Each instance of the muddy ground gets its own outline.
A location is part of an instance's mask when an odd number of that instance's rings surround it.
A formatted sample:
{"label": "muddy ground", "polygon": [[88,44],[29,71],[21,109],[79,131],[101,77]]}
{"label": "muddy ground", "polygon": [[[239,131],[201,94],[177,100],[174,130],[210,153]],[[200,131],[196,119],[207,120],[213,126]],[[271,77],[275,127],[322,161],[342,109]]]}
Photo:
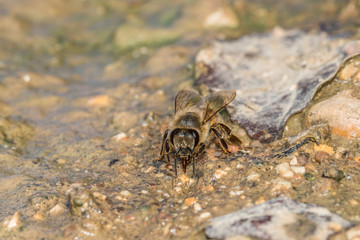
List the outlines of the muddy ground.
{"label": "muddy ground", "polygon": [[170,1],[144,1],[138,0],[120,1],[60,1],[17,0],[0,2],[0,157],[0,239],[204,239],[203,227],[210,218],[258,204],[279,196],[285,196],[307,203],[318,204],[354,223],[360,223],[360,167],[357,140],[336,141],[324,140],[318,145],[311,143],[282,158],[274,158],[274,151],[283,147],[283,142],[275,142],[269,145],[245,140],[253,148],[250,156],[240,152],[227,155],[214,143],[207,146],[205,156],[197,162],[197,175],[193,177],[191,167],[174,180],[172,168],[161,161],[155,161],[160,151],[162,135],[172,118],[175,94],[183,88],[195,87],[195,55],[213,39],[230,40],[251,33],[271,30],[278,25],[284,28],[297,28],[314,32],[325,32],[331,36],[355,39],[359,37],[359,6],[357,1],[289,1],[285,3],[274,1]]}

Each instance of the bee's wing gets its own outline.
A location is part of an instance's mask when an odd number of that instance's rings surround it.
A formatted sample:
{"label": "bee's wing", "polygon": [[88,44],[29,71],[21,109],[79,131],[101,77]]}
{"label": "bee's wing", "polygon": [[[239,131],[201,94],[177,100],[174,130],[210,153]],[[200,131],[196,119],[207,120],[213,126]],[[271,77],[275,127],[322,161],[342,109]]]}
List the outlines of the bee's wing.
{"label": "bee's wing", "polygon": [[196,91],[192,89],[188,89],[184,90],[181,90],[177,95],[175,101],[175,113],[176,113],[182,110],[189,110],[192,108],[196,108],[196,110],[204,110],[206,106],[206,101],[204,97],[202,96]]}
{"label": "bee's wing", "polygon": [[232,102],[236,95],[236,92],[232,90],[226,90],[224,91],[220,91],[209,94],[206,98],[208,104],[205,115],[204,122],[206,122],[210,120],[214,115],[231,102]]}

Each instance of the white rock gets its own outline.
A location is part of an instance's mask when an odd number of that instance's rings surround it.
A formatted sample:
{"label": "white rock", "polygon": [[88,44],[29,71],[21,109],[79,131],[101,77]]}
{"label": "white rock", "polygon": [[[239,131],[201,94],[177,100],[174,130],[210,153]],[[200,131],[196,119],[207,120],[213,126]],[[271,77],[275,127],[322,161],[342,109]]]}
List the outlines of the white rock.
{"label": "white rock", "polygon": [[305,173],[305,167],[301,166],[291,166],[292,171],[296,173],[298,173],[302,175]]}
{"label": "white rock", "polygon": [[279,164],[276,168],[277,173],[281,176],[285,178],[291,178],[295,175],[294,174],[291,169],[289,164],[286,162]]}
{"label": "white rock", "polygon": [[124,196],[122,197],[127,197],[131,196],[131,193],[129,191],[125,190],[124,190],[120,192],[120,195]]}
{"label": "white rock", "polygon": [[198,203],[194,203],[194,205],[193,206],[195,211],[199,211],[203,209],[202,208],[200,204]]}
{"label": "white rock", "polygon": [[203,220],[204,219],[210,218],[211,217],[211,213],[209,212],[205,212],[201,214],[200,214],[199,218]]}
{"label": "white rock", "polygon": [[296,156],[292,156],[290,162],[289,162],[291,166],[293,166],[298,164],[297,157]]}
{"label": "white rock", "polygon": [[256,181],[260,179],[260,174],[256,173],[252,174],[247,177],[247,181]]}
{"label": "white rock", "polygon": [[214,173],[215,178],[219,179],[226,175],[228,173],[222,170],[218,169],[215,171],[215,175]]}
{"label": "white rock", "polygon": [[18,211],[13,214],[15,215],[13,215],[3,222],[3,224],[7,229],[9,231],[20,226],[21,224],[20,214]]}

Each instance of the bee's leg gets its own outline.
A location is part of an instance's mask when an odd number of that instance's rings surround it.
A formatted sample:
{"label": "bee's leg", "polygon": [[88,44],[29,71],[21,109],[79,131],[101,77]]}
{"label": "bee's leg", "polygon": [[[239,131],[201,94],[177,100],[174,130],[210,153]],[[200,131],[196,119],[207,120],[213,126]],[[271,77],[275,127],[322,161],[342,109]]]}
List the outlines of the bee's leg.
{"label": "bee's leg", "polygon": [[165,148],[167,155],[166,153],[168,164],[170,164],[170,160],[169,155],[171,154],[170,151],[169,143],[169,139],[168,138],[165,142]]}
{"label": "bee's leg", "polygon": [[220,141],[222,149],[224,150],[224,152],[228,153],[230,152],[228,148],[228,143],[238,146],[240,149],[246,152],[250,150],[251,150],[251,148],[242,146],[242,143],[240,139],[234,135],[233,136],[232,132],[229,127],[224,124],[220,123],[214,123],[211,127],[210,129],[215,133],[216,137],[218,137]]}
{"label": "bee's leg", "polygon": [[220,143],[221,147],[225,153],[230,153],[229,149],[228,151],[228,146],[222,135],[214,128],[210,128],[214,133],[216,136],[220,141]]}
{"label": "bee's leg", "polygon": [[177,167],[178,157],[176,156],[174,160],[174,166],[175,178],[177,178]]}
{"label": "bee's leg", "polygon": [[167,141],[166,139],[168,135],[169,129],[167,129],[164,133],[162,140],[162,144],[159,158],[155,160],[160,160],[164,157],[165,151],[168,152],[169,152],[168,148],[169,149],[168,139]]}
{"label": "bee's leg", "polygon": [[203,142],[199,144],[199,148],[196,154],[197,155],[201,154],[204,150],[205,149],[205,145]]}

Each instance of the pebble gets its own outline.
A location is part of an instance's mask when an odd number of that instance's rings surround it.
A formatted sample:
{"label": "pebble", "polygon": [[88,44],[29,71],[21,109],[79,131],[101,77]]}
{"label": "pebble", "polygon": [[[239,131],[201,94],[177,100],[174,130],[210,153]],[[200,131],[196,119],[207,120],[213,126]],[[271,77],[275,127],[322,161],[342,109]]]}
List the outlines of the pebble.
{"label": "pebble", "polygon": [[291,166],[291,169],[294,173],[303,175],[305,172],[305,167],[301,166]]}
{"label": "pebble", "polygon": [[276,167],[276,169],[277,173],[281,175],[280,176],[287,178],[291,178],[295,175],[294,174],[291,169],[289,163],[285,162],[280,164]]}
{"label": "pebble", "polygon": [[356,139],[360,137],[360,99],[353,97],[351,90],[347,90],[339,93],[334,96],[329,98],[314,105],[309,111],[309,113],[306,119],[308,125],[316,124],[319,122],[327,122],[331,130],[331,134],[336,136],[340,136],[349,139]]}
{"label": "pebble", "polygon": [[123,132],[122,132],[118,134],[113,137],[113,139],[117,141],[121,141],[127,139],[127,134]]}
{"label": "pebble", "polygon": [[290,162],[288,163],[292,166],[294,166],[298,164],[298,161],[296,156],[292,156]]}
{"label": "pebble", "polygon": [[182,174],[178,177],[180,181],[184,184],[189,182],[190,181],[190,177],[189,176],[185,174]]}
{"label": "pebble", "polygon": [[330,157],[329,154],[323,151],[318,151],[316,152],[315,153],[315,158],[316,162],[321,163],[325,161]]}
{"label": "pebble", "polygon": [[120,195],[124,197],[130,197],[131,195],[131,194],[128,190],[124,190],[120,192]]}
{"label": "pebble", "polygon": [[324,144],[322,144],[316,145],[314,142],[314,151],[321,151],[327,153],[329,155],[333,155],[335,151],[334,150],[332,147]]}
{"label": "pebble", "polygon": [[40,213],[39,212],[35,214],[32,216],[32,219],[40,221],[43,221],[44,220],[44,216]]}
{"label": "pebble", "polygon": [[101,193],[97,192],[93,192],[92,195],[96,198],[100,200],[105,201],[107,197],[107,196]]}
{"label": "pebble", "polygon": [[258,181],[259,180],[261,175],[257,173],[253,173],[255,174],[252,174],[247,177],[247,181]]}
{"label": "pebble", "polygon": [[271,191],[273,195],[277,195],[286,191],[289,189],[291,189],[292,185],[290,182],[282,180],[283,179],[276,179],[272,181],[273,183],[271,187]]}
{"label": "pebble", "polygon": [[52,214],[53,216],[62,214],[65,210],[65,207],[61,204],[57,203],[59,204],[57,204],[52,208],[51,208],[49,212],[51,216]]}
{"label": "pebble", "polygon": [[191,206],[192,205],[196,202],[196,198],[194,197],[188,197],[190,198],[186,198],[184,202],[187,206]]}
{"label": "pebble", "polygon": [[239,23],[237,18],[234,12],[229,8],[225,7],[221,7],[213,12],[206,16],[204,23],[204,27],[209,28],[222,28],[226,27],[229,28],[233,28],[237,27]]}
{"label": "pebble", "polygon": [[20,214],[18,211],[16,212],[10,217],[3,222],[3,224],[7,229],[9,231],[20,226],[22,223],[20,218]]}
{"label": "pebble", "polygon": [[351,61],[351,62],[345,65],[344,68],[341,69],[337,75],[337,78],[340,80],[345,81],[349,81],[352,77],[356,76],[356,75],[360,70],[359,61]]}
{"label": "pebble", "polygon": [[229,195],[233,197],[234,196],[239,196],[245,192],[243,191],[237,190],[235,191],[231,191],[230,190]]}
{"label": "pebble", "polygon": [[87,104],[87,105],[92,107],[93,106],[103,106],[101,107],[109,106],[111,104],[112,100],[108,95],[101,95],[88,99]]}
{"label": "pebble", "polygon": [[145,171],[144,169],[144,173],[149,173],[154,171],[155,169],[155,167],[153,166],[148,167]]}
{"label": "pebble", "polygon": [[181,193],[182,192],[182,188],[177,186],[178,187],[174,187],[174,189],[177,193]]}
{"label": "pebble", "polygon": [[207,219],[211,217],[211,213],[209,212],[204,212],[200,214],[199,218],[202,220]]}
{"label": "pebble", "polygon": [[227,175],[227,172],[223,171],[224,170],[217,169],[215,172],[214,177],[218,179],[222,178],[223,176]]}
{"label": "pebble", "polygon": [[147,194],[150,193],[146,190],[141,190],[141,193],[143,194]]}
{"label": "pebble", "polygon": [[204,187],[200,190],[203,192],[210,192],[214,191],[214,187],[211,185],[209,185]]}
{"label": "pebble", "polygon": [[200,204],[198,203],[194,203],[193,208],[194,206],[194,211],[197,211],[195,212],[202,210],[202,208]]}

